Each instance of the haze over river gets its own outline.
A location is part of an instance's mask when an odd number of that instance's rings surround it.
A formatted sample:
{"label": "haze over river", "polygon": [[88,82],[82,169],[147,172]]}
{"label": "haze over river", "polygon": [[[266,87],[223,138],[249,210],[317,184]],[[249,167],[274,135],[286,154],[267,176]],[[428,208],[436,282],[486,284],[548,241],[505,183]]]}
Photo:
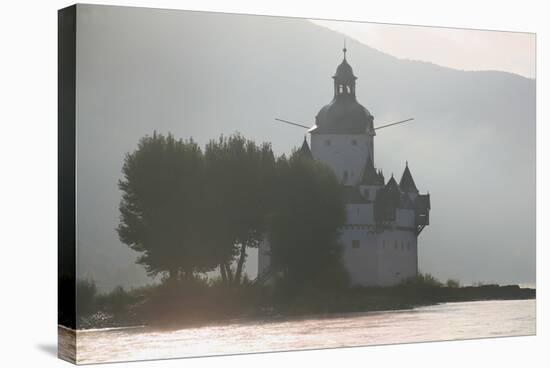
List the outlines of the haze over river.
{"label": "haze over river", "polygon": [[536,333],[536,300],[491,301],[447,303],[408,310],[332,315],[323,317],[316,316],[311,318],[232,321],[222,325],[215,325],[169,331],[159,331],[148,328],[106,329],[79,331],[77,345],[77,363],[89,363],[183,357],[322,348],[329,348],[463,339],[510,336],[532,335]]}

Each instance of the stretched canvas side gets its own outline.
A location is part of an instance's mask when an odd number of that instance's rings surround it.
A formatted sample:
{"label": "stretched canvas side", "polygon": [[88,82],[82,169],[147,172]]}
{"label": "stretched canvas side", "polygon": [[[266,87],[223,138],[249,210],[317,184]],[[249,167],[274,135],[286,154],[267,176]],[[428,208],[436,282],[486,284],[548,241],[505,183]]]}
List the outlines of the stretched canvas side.
{"label": "stretched canvas side", "polygon": [[60,10],[58,14],[58,354],[59,358],[76,363],[76,266],[75,256],[76,252],[75,179],[75,136],[76,130],[75,121],[76,53],[76,4]]}

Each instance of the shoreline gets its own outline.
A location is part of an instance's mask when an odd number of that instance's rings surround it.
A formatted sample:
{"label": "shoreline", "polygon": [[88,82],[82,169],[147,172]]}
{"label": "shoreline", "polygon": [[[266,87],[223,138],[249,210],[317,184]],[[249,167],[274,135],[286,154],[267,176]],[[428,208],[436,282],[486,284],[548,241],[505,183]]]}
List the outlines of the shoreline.
{"label": "shoreline", "polygon": [[74,333],[82,333],[105,332],[121,330],[144,329],[150,329],[154,328],[161,331],[178,330],[215,326],[228,326],[236,324],[244,325],[245,324],[253,324],[262,321],[266,323],[289,322],[293,322],[301,320],[337,318],[342,318],[353,317],[354,315],[361,316],[368,314],[372,315],[385,313],[400,312],[404,312],[419,308],[434,306],[443,304],[466,303],[471,303],[497,301],[515,301],[536,300],[536,298],[523,298],[519,299],[491,299],[477,300],[440,302],[420,305],[399,309],[369,310],[358,312],[345,312],[323,313],[296,315],[271,315],[251,317],[243,317],[223,319],[201,323],[174,326],[173,328],[159,328],[154,325],[140,325],[111,327],[74,329],[58,324],[58,328]]}
{"label": "shoreline", "polygon": [[273,305],[261,307],[255,306],[243,308],[243,313],[211,315],[206,314],[202,315],[194,313],[191,318],[184,313],[165,320],[152,318],[148,319],[137,316],[129,317],[125,315],[121,317],[112,316],[110,319],[93,321],[93,316],[82,326],[82,320],[79,327],[74,329],[61,325],[57,325],[76,332],[90,332],[94,330],[144,328],[156,328],[162,330],[193,328],[198,328],[210,325],[229,324],[233,321],[239,321],[243,323],[264,320],[290,320],[312,318],[320,318],[341,315],[350,315],[358,313],[369,313],[399,311],[447,303],[492,301],[507,300],[523,300],[536,299],[536,289],[530,288],[521,288],[517,285],[500,286],[496,285],[485,285],[454,288],[443,287],[414,289],[408,288],[367,288],[355,290],[347,290],[339,295],[328,295],[314,296],[289,305]]}

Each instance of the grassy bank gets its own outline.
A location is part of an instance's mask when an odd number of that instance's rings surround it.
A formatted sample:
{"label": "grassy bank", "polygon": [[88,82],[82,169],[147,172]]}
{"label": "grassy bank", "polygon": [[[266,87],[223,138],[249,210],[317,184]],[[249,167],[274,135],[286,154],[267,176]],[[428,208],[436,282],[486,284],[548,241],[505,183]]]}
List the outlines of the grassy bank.
{"label": "grassy bank", "polygon": [[458,282],[451,280],[444,284],[427,275],[421,275],[400,285],[391,287],[355,287],[336,290],[323,290],[312,288],[304,288],[290,292],[274,285],[253,285],[248,282],[238,285],[226,285],[216,280],[196,279],[139,288],[127,291],[119,287],[107,294],[97,294],[93,281],[79,282],[79,308],[78,329],[147,325],[162,328],[172,328],[192,326],[221,322],[230,319],[251,319],[271,317],[299,316],[313,314],[361,312],[406,309],[439,303],[490,300],[533,299],[536,295],[535,289],[522,289],[516,285],[503,286],[495,285],[485,285],[460,287]]}

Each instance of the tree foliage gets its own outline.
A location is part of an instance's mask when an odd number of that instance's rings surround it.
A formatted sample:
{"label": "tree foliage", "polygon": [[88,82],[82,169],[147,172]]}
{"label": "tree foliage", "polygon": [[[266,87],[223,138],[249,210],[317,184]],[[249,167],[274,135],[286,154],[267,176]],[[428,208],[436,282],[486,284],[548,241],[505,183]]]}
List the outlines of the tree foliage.
{"label": "tree foliage", "polygon": [[78,279],[76,282],[76,302],[78,313],[85,315],[93,310],[93,306],[94,300],[97,294],[97,289],[96,285],[94,281],[90,279]]}
{"label": "tree foliage", "polygon": [[271,260],[274,270],[282,272],[289,288],[297,288],[306,284],[323,287],[340,286],[347,284],[347,276],[341,261],[342,249],[338,241],[339,234],[338,229],[345,224],[345,211],[341,186],[330,168],[315,160],[296,152],[288,159],[282,156],[277,162],[277,174],[275,188],[275,205],[270,221],[269,239],[271,250]]}
{"label": "tree foliage", "polygon": [[180,273],[190,277],[195,271],[201,272],[211,269],[213,265],[207,248],[200,246],[200,232],[196,231],[201,222],[201,213],[203,193],[202,178],[204,166],[202,152],[196,143],[191,140],[176,140],[172,135],[164,136],[155,133],[140,140],[137,150],[126,157],[122,171],[124,179],[119,181],[119,187],[122,192],[122,200],[120,204],[120,224],[117,230],[121,240],[139,253],[138,263],[144,265],[149,275],[156,275],[160,273],[168,273],[171,279],[177,278]]}
{"label": "tree foliage", "polygon": [[186,278],[218,268],[224,283],[240,284],[243,279],[243,270],[249,248],[255,248],[267,238],[271,244],[273,269],[281,272],[288,283],[298,286],[307,282],[320,286],[341,285],[345,283],[346,275],[341,262],[341,248],[338,243],[338,229],[344,224],[345,216],[341,187],[330,168],[297,150],[290,158],[282,156],[276,160],[269,144],[260,145],[237,134],[209,141],[203,153],[193,140],[177,140],[171,135],[163,136],[156,133],[141,139],[136,150],[126,156],[119,185],[122,195],[120,206],[120,223],[117,229],[121,241],[139,253],[138,263],[144,265],[149,275],[166,274],[170,280]]}
{"label": "tree foliage", "polygon": [[[205,151],[206,173],[204,185],[208,193],[204,206],[209,209],[208,221],[210,229],[207,233],[209,240],[216,251],[216,255],[222,276],[224,280],[240,283],[247,248],[256,248],[265,236],[265,219],[271,208],[271,184],[274,173],[275,161],[273,153],[269,144],[257,145],[253,142],[237,134],[229,137],[221,137],[217,140],[211,140],[207,145]],[[238,260],[234,276],[230,264],[236,256]]]}

